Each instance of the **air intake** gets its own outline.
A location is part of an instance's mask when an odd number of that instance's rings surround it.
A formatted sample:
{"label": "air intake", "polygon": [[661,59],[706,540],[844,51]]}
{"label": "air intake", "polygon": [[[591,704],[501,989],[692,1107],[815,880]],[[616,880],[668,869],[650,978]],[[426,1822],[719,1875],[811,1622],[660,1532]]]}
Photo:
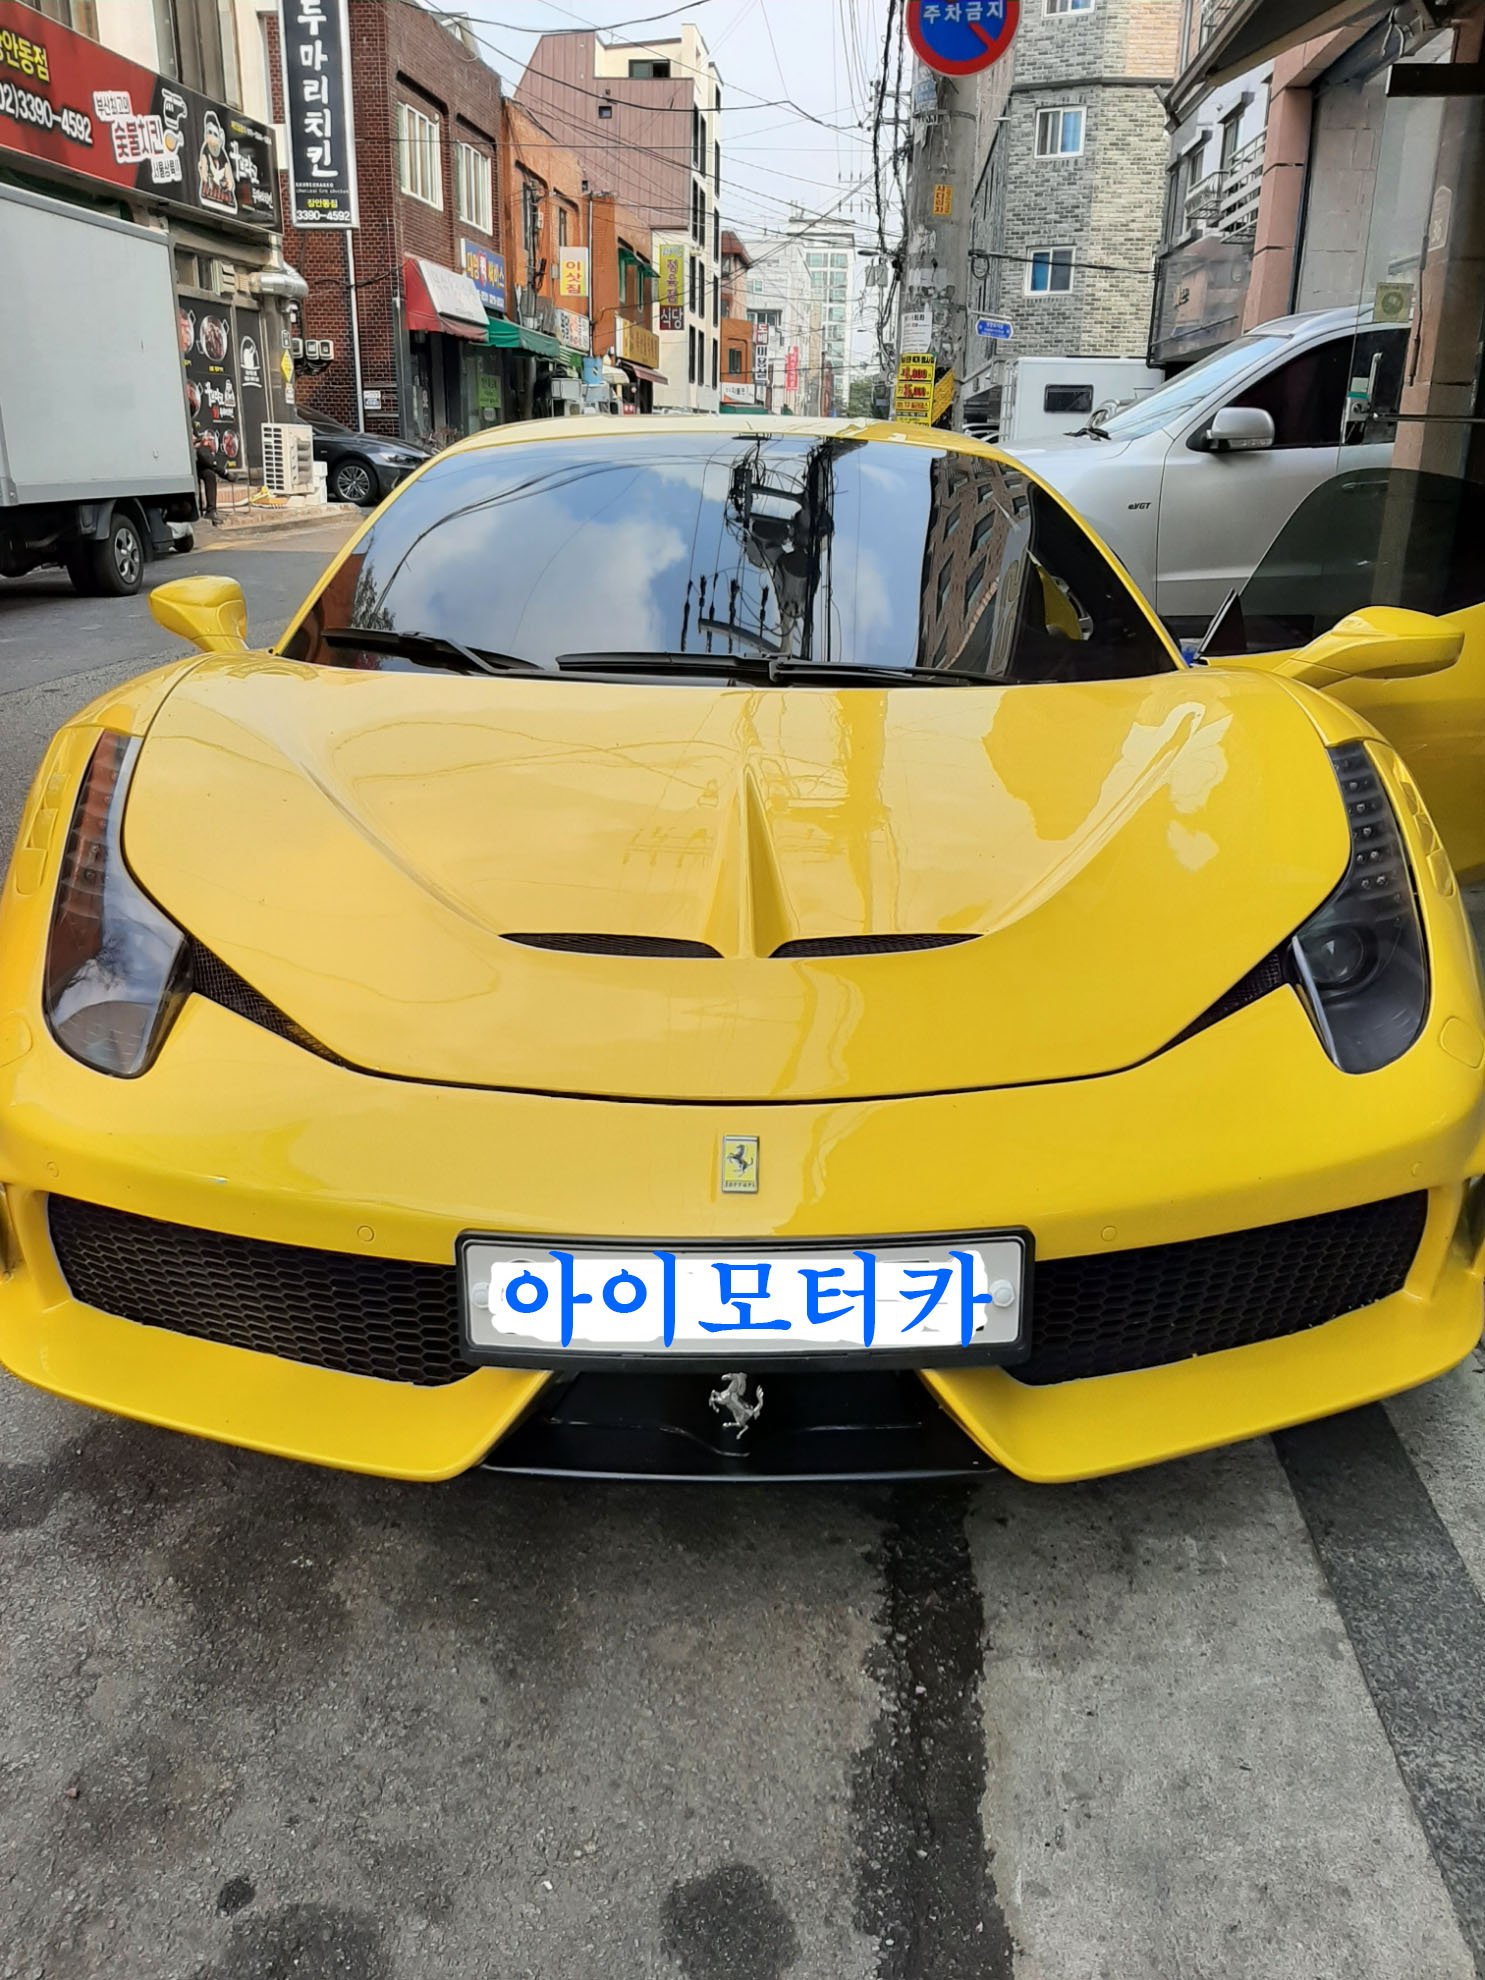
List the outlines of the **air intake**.
{"label": "air intake", "polygon": [[772,952],[774,959],[826,959],[907,953],[951,946],[978,939],[974,933],[925,933],[896,935],[870,935],[830,938],[812,938],[786,942]]}
{"label": "air intake", "polygon": [[719,959],[719,952],[709,945],[698,941],[638,936],[573,933],[507,933],[504,939],[525,946],[557,952],[602,956],[708,960]]}

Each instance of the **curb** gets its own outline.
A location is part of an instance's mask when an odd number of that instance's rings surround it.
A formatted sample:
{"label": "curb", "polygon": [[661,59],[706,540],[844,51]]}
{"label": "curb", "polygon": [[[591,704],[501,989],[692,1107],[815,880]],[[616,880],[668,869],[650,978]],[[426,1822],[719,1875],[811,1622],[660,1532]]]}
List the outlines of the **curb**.
{"label": "curb", "polygon": [[[323,506],[289,513],[273,510],[256,513],[239,520],[224,514],[219,527],[204,542],[201,526],[196,527],[197,549],[206,548],[206,542],[214,539],[220,543],[236,537],[280,532],[343,518],[359,518],[366,513],[358,505],[330,502]],[[200,521],[209,530],[210,526],[204,517]]]}

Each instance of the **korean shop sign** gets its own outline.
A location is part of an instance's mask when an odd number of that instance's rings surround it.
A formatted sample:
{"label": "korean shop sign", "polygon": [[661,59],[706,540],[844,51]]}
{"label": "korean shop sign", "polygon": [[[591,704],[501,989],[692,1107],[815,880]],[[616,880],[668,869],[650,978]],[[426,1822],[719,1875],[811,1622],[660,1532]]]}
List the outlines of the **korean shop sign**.
{"label": "korean shop sign", "polygon": [[354,135],[346,0],[280,0],[280,39],[292,222],[298,228],[351,229],[358,225]]}
{"label": "korean shop sign", "polygon": [[684,309],[684,248],[676,244],[662,244],[658,251],[658,304],[664,308]]}
{"label": "korean shop sign", "polygon": [[504,257],[467,238],[460,238],[460,258],[464,272],[474,283],[486,308],[504,313],[506,306],[506,278]]}
{"label": "korean shop sign", "polygon": [[564,300],[584,300],[588,293],[588,248],[563,245],[557,249],[556,266],[556,294]]}
{"label": "korean shop sign", "polygon": [[1008,51],[1019,21],[1019,0],[907,0],[905,16],[908,39],[918,57],[928,69],[949,76],[968,75],[987,68]]}
{"label": "korean shop sign", "polygon": [[62,166],[77,174],[174,209],[229,218],[268,233],[278,228],[277,177],[270,131],[231,108],[174,83],[53,22],[17,0],[0,0],[0,157],[12,153]]}
{"label": "korean shop sign", "polygon": [[896,376],[893,404],[893,418],[899,421],[929,423],[937,367],[932,354],[906,352],[900,355]]}

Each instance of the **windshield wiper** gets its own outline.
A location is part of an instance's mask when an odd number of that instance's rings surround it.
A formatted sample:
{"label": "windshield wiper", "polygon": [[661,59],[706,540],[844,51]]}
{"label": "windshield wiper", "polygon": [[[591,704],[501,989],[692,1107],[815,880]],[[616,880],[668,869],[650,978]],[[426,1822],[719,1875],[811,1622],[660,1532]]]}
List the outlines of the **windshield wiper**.
{"label": "windshield wiper", "polygon": [[792,680],[849,682],[857,685],[914,684],[945,685],[987,680],[988,676],[910,668],[892,668],[842,662],[794,661],[756,655],[703,655],[665,651],[609,653],[598,651],[559,654],[556,665],[566,674],[570,664],[582,667],[588,676],[629,672],[708,678],[727,675],[776,684]]}
{"label": "windshield wiper", "polygon": [[438,667],[460,662],[470,670],[491,675],[556,673],[556,666],[493,650],[473,648],[446,636],[418,632],[344,627],[331,629],[321,634],[325,645],[388,654],[407,659],[414,664]]}
{"label": "windshield wiper", "polygon": [[1078,437],[1087,436],[1106,441],[1113,438],[1095,418],[1079,428],[1072,430],[1070,437]]}

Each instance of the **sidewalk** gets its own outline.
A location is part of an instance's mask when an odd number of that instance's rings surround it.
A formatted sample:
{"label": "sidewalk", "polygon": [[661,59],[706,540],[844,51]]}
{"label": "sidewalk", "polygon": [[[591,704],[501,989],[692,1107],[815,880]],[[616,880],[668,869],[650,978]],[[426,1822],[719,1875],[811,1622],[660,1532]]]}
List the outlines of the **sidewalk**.
{"label": "sidewalk", "polygon": [[301,497],[275,497],[248,501],[246,489],[220,486],[218,500],[219,527],[214,531],[209,520],[203,516],[195,526],[196,545],[200,549],[211,536],[222,539],[342,520],[359,519],[365,512],[355,505],[336,502],[312,503]]}

